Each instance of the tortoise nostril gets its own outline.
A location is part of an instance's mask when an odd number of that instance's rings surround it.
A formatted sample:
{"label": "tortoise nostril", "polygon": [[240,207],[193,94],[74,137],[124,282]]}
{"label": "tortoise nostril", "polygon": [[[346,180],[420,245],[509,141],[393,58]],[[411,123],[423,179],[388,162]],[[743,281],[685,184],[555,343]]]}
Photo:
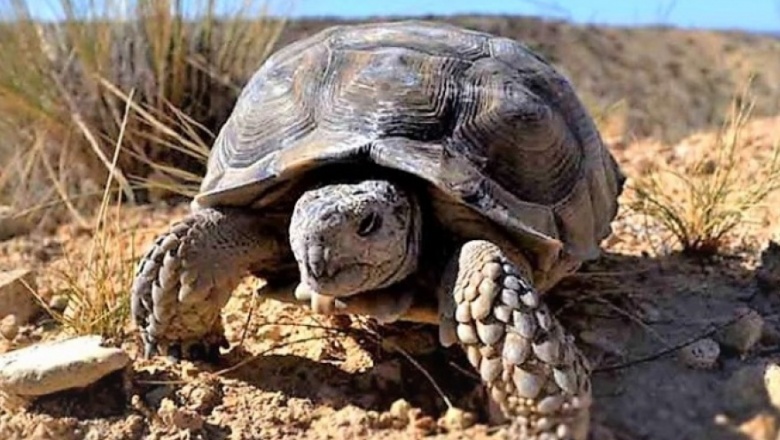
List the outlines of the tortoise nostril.
{"label": "tortoise nostril", "polygon": [[325,274],[326,266],[325,252],[321,246],[311,246],[307,252],[306,266],[311,276],[316,279],[321,278]]}

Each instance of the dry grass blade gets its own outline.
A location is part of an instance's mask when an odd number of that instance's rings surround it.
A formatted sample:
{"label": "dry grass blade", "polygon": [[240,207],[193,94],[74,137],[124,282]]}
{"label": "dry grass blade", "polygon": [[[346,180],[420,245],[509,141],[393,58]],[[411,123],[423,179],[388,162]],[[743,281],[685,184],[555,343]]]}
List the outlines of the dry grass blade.
{"label": "dry grass blade", "polygon": [[[243,84],[271,52],[285,21],[266,17],[261,0],[247,0],[239,4],[215,0],[184,2],[177,0],[95,1],[56,0],[49,5],[51,11],[58,11],[60,21],[38,22],[41,5],[29,0],[0,0],[0,52],[7,55],[0,67],[0,163],[23,162],[30,165],[0,169],[0,202],[22,209],[46,206],[59,218],[68,213],[79,221],[100,209],[102,198],[85,196],[104,184],[110,172],[122,191],[125,201],[147,200],[151,174],[166,175],[166,193],[190,193],[203,171],[213,135],[225,121]],[[128,90],[135,90],[134,110],[124,124],[122,109],[127,103]],[[114,167],[111,163],[111,155],[121,131],[123,153]],[[51,175],[57,176],[57,191],[51,191]],[[55,198],[67,203],[50,203]],[[45,140],[35,139],[44,132]],[[34,148],[38,141],[44,148]]]}
{"label": "dry grass blade", "polygon": [[[125,130],[131,114],[131,109],[129,103],[125,109],[120,132],[111,162],[111,166],[104,189],[96,223],[96,230],[86,256],[74,257],[66,253],[65,257],[66,267],[55,272],[55,276],[61,283],[68,301],[68,307],[63,313],[49,309],[52,316],[70,332],[77,335],[99,334],[107,338],[122,338],[128,320],[129,312],[129,300],[126,288],[132,282],[133,268],[136,259],[133,246],[126,246],[122,243],[126,238],[123,227],[120,223],[120,211],[114,211],[114,223],[108,222],[109,210],[113,194],[119,194],[118,188],[113,190],[116,165],[119,161]],[[118,195],[116,204],[119,208],[122,199]]]}
{"label": "dry grass blade", "polygon": [[780,189],[780,144],[775,143],[769,158],[756,170],[749,169],[743,161],[744,129],[750,118],[753,104],[747,88],[734,99],[730,116],[711,145],[689,166],[683,170],[666,167],[656,169],[645,175],[637,177],[630,187],[634,196],[630,202],[630,208],[654,220],[676,238],[685,254],[701,256],[711,256],[721,251],[729,234],[738,227],[749,222],[749,212],[763,203],[770,194]]}

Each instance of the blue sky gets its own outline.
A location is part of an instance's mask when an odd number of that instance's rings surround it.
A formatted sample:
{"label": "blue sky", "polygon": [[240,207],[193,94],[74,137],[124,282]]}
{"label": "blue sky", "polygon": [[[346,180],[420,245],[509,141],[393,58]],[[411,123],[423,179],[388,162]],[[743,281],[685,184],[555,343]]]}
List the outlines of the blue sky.
{"label": "blue sky", "polygon": [[627,25],[656,23],[673,24],[686,27],[729,28],[749,29],[765,31],[780,31],[780,0],[566,0],[352,0],[295,0],[291,7],[293,15],[318,15],[361,16],[390,14],[401,15],[434,13],[438,14],[471,13],[541,15],[567,19],[579,22],[595,22]]}
{"label": "blue sky", "polygon": [[[458,14],[469,13],[531,15],[559,18],[582,23],[591,22],[624,25],[665,24],[686,27],[740,29],[775,32],[780,32],[780,0],[563,0],[270,0],[271,9],[277,13],[294,16],[336,16],[356,18],[380,15],[400,15],[409,16],[431,14]],[[59,0],[27,0],[39,17],[52,17],[52,4],[57,4]],[[245,0],[217,0],[230,10],[243,4]],[[182,0],[186,3],[194,4],[201,0]],[[91,1],[74,0],[78,3],[87,3]],[[91,0],[101,4],[102,0]]]}

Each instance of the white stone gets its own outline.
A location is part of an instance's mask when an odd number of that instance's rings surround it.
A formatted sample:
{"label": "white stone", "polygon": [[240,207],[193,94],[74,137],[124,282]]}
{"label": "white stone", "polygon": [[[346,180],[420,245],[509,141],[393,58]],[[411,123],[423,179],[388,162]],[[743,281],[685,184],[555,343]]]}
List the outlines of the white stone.
{"label": "white stone", "polygon": [[72,388],[80,388],[90,385],[108,374],[123,368],[130,362],[129,356],[119,348],[101,347],[101,336],[83,336],[70,339],[37,344],[0,355],[0,390],[12,395],[31,397],[45,395]]}
{"label": "white stone", "polygon": [[720,347],[717,342],[710,338],[704,338],[682,348],[679,353],[680,360],[686,365],[691,368],[698,369],[710,369],[715,366],[720,355]]}

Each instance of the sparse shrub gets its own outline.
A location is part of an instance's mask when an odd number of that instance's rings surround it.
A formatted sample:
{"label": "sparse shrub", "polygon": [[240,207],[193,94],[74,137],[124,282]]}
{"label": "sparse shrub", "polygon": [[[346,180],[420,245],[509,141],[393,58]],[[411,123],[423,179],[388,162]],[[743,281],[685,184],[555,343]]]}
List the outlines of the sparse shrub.
{"label": "sparse shrub", "polygon": [[780,144],[773,145],[771,156],[757,169],[749,169],[740,156],[740,149],[744,147],[743,130],[750,119],[753,103],[747,88],[734,99],[727,119],[712,143],[708,143],[691,164],[683,169],[660,165],[635,178],[631,187],[634,196],[629,203],[631,208],[654,219],[678,241],[684,254],[698,256],[711,256],[721,251],[729,234],[737,227],[748,221],[749,210],[759,206],[772,193],[780,187]]}
{"label": "sparse shrub", "polygon": [[[40,22],[32,13],[41,3],[24,0],[0,0],[0,97],[0,185],[0,203],[21,207],[48,206],[55,200],[61,200],[76,220],[82,222],[98,203],[110,168],[110,157],[117,138],[127,97],[131,92],[136,96],[125,130],[122,154],[118,159],[113,191],[121,191],[126,200],[143,199],[156,174],[172,192],[190,193],[197,184],[214,134],[228,115],[243,83],[271,51],[284,22],[266,18],[256,1],[230,2],[241,6],[231,11],[217,0],[183,2],[175,0],[100,1],[59,0],[53,5],[62,12],[62,22]],[[117,13],[129,4],[132,9],[124,15]]]}

